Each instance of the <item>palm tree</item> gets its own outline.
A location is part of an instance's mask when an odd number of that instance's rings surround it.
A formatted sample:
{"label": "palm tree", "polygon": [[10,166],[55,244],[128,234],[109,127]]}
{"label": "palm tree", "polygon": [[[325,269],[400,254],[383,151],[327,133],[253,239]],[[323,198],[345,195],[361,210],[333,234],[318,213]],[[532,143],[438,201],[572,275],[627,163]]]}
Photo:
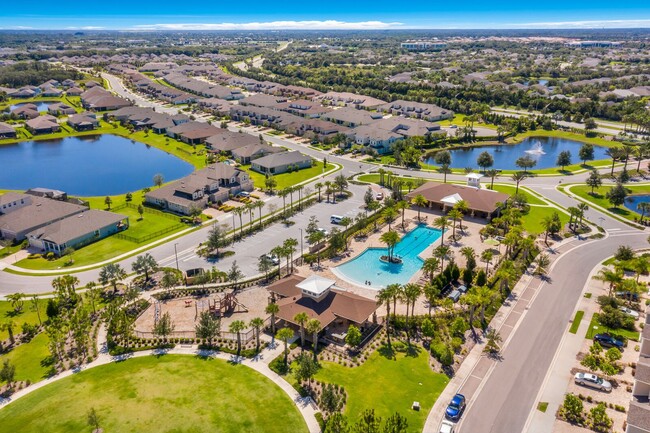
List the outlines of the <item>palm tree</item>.
{"label": "palm tree", "polygon": [[399,241],[399,236],[397,232],[390,230],[380,235],[380,241],[387,245],[388,253],[388,257],[389,263],[393,263],[393,251],[395,246]]}
{"label": "palm tree", "polygon": [[440,260],[441,265],[440,268],[444,270],[444,265],[445,259],[446,259],[450,258],[450,254],[451,250],[450,247],[442,244],[433,250],[433,256]]}
{"label": "palm tree", "polygon": [[395,284],[391,284],[384,288],[380,289],[377,295],[377,303],[380,305],[385,305],[387,310],[386,321],[386,328],[388,347],[391,348],[390,335],[390,305],[394,298]]}
{"label": "palm tree", "polygon": [[637,210],[639,210],[641,215],[639,222],[642,223],[644,217],[650,208],[650,203],[648,202],[639,202],[637,206]]}
{"label": "palm tree", "polygon": [[[310,234],[308,238],[308,242],[312,245],[318,245],[325,237],[324,233],[321,231],[317,230]],[[320,247],[317,251],[317,261],[318,267],[320,270],[320,265],[321,249]]]}
{"label": "palm tree", "polygon": [[321,191],[323,187],[323,184],[319,182],[314,185],[314,186],[318,191],[318,201],[320,204],[321,200]]}
{"label": "palm tree", "polygon": [[330,196],[332,193],[332,185],[333,185],[331,181],[327,181],[324,183],[326,190],[327,201],[329,204],[330,200]]}
{"label": "palm tree", "polygon": [[608,295],[611,297],[613,289],[617,286],[622,283],[624,278],[623,271],[619,269],[612,270],[607,268],[602,268],[599,272],[594,278],[595,279],[609,284]]}
{"label": "palm tree", "polygon": [[622,153],[620,148],[616,147],[611,147],[613,148],[608,148],[604,153],[612,159],[612,163],[611,167],[610,176],[613,176],[613,173],[616,160],[621,158],[622,157]]}
{"label": "palm tree", "polygon": [[146,254],[138,256],[132,265],[132,270],[137,273],[144,273],[146,283],[149,279],[149,272],[154,271],[158,268],[158,264],[150,253],[146,253]]}
{"label": "palm tree", "polygon": [[466,267],[468,267],[467,264],[474,262],[475,264],[475,259],[476,255],[475,251],[472,247],[466,246],[460,249],[460,251],[461,255],[465,258],[466,262]]}
{"label": "palm tree", "polygon": [[303,312],[296,314],[293,319],[293,321],[299,325],[300,327],[301,349],[304,350],[305,336],[305,326],[309,319],[310,319],[308,315],[304,312]]}
{"label": "palm tree", "polygon": [[405,210],[409,207],[409,203],[405,200],[401,200],[396,203],[396,208],[401,211],[401,222],[402,230],[404,230],[405,212]]}
{"label": "palm tree", "polygon": [[262,209],[264,208],[265,204],[266,203],[262,200],[256,200],[253,204],[254,207],[258,209],[259,219],[260,224],[260,228],[263,228],[264,225],[262,219]]}
{"label": "palm tree", "polygon": [[490,169],[485,172],[486,176],[487,176],[491,178],[491,182],[490,189],[493,189],[493,186],[495,177],[497,177],[499,173],[499,171],[495,169]]}
{"label": "palm tree", "polygon": [[390,232],[391,229],[391,224],[395,219],[396,218],[398,213],[396,209],[394,207],[390,206],[388,207],[387,207],[383,210],[382,214],[385,220],[388,224],[388,228]]}
{"label": "palm tree", "polygon": [[511,179],[516,183],[516,187],[515,196],[518,192],[518,189],[520,184],[527,176],[528,175],[524,172],[516,172],[516,173],[512,175]]}
{"label": "palm tree", "polygon": [[306,325],[306,331],[311,334],[312,338],[314,358],[315,360],[317,357],[318,335],[321,329],[321,324],[319,320],[315,319],[310,319]]}
{"label": "palm tree", "polygon": [[[278,279],[282,278],[281,271],[281,258],[285,256],[284,252],[285,250],[283,246],[275,246],[270,252],[271,255],[275,256],[278,260]],[[288,268],[286,272],[289,272]]]}
{"label": "palm tree", "polygon": [[469,324],[472,330],[474,329],[473,323],[474,321],[474,316],[476,308],[480,305],[480,298],[472,291],[471,291],[461,298],[461,302],[468,307],[469,317]]}
{"label": "palm tree", "polygon": [[453,209],[448,212],[447,216],[452,219],[452,238],[455,240],[456,221],[461,218],[462,218],[462,214],[459,210],[455,209]]}
{"label": "palm tree", "polygon": [[433,226],[439,228],[441,231],[441,245],[444,245],[444,233],[446,229],[448,226],[448,218],[444,216],[443,216],[436,218],[433,223]]}
{"label": "palm tree", "polygon": [[253,328],[255,330],[256,344],[256,352],[259,352],[260,348],[260,333],[261,329],[264,325],[264,321],[262,318],[256,317],[250,320],[249,326]]}
{"label": "palm tree", "polygon": [[298,240],[294,238],[289,238],[284,241],[283,245],[283,249],[286,249],[285,253],[286,253],[290,256],[291,266],[291,272],[293,272],[293,255],[296,251],[296,247],[298,246]]}
{"label": "palm tree", "polygon": [[274,302],[268,304],[265,309],[265,314],[270,314],[271,318],[271,324],[272,334],[275,335],[276,328],[275,317],[276,315],[279,311],[279,306],[275,303]]}
{"label": "palm tree", "polygon": [[241,206],[233,209],[233,214],[238,216],[239,217],[240,227],[240,239],[243,238],[243,227],[242,216],[245,211],[245,206]]}
{"label": "palm tree", "polygon": [[438,268],[440,263],[438,259],[434,257],[432,257],[424,260],[423,264],[422,269],[425,274],[429,276],[430,283],[431,282],[433,282],[434,276]]}
{"label": "palm tree", "polygon": [[420,213],[421,209],[427,206],[428,202],[424,196],[420,194],[418,194],[412,199],[412,203],[418,207],[418,221],[420,221]]}
{"label": "palm tree", "polygon": [[279,191],[278,192],[278,196],[280,196],[283,200],[283,210],[282,212],[283,218],[286,218],[286,198],[288,194],[288,190],[286,188]]}
{"label": "palm tree", "polygon": [[485,310],[496,297],[496,293],[487,286],[481,286],[477,287],[475,293],[478,298],[479,305],[481,306],[480,319],[482,324],[485,324]]}
{"label": "palm tree", "polygon": [[250,224],[249,230],[249,234],[253,234],[253,213],[256,207],[254,203],[250,202],[244,206],[245,211],[248,212],[249,216],[249,226]]}
{"label": "palm tree", "polygon": [[536,268],[535,266],[534,274],[541,276],[543,276],[547,274],[550,263],[550,257],[546,254],[540,253],[535,260]]}
{"label": "palm tree", "polygon": [[422,287],[418,285],[413,283],[409,283],[404,286],[404,296],[407,301],[407,305],[411,305],[411,319],[414,315],[414,308],[417,300],[422,293]]}
{"label": "palm tree", "polygon": [[585,212],[589,210],[589,208],[587,204],[582,202],[577,205],[579,221],[578,223],[580,228],[582,227],[582,224]]}
{"label": "palm tree", "polygon": [[286,368],[288,365],[288,343],[289,339],[293,338],[294,334],[293,330],[289,328],[282,328],[276,333],[276,338],[284,342],[284,363]]}
{"label": "palm tree", "polygon": [[232,333],[236,333],[237,337],[237,356],[239,356],[241,352],[241,331],[242,331],[246,328],[246,324],[242,321],[240,320],[236,320],[231,323],[229,327],[229,331]]}

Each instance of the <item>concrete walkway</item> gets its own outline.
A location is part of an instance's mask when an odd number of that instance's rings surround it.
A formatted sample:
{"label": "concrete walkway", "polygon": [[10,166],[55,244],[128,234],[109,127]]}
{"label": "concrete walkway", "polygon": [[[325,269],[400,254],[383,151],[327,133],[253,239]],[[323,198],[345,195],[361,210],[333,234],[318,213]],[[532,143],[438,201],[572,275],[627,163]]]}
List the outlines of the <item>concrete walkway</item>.
{"label": "concrete walkway", "polygon": [[270,344],[256,357],[249,359],[225,353],[205,350],[200,350],[197,345],[178,345],[172,349],[158,349],[142,351],[119,356],[111,356],[107,349],[107,337],[105,325],[101,324],[98,335],[99,356],[93,362],[74,369],[65,371],[42,381],[36,383],[16,392],[9,398],[0,400],[0,409],[14,401],[38,389],[82,371],[115,362],[124,361],[128,359],[149,356],[158,356],[167,354],[209,357],[247,366],[268,378],[283,390],[294,402],[305,420],[309,433],[320,433],[320,427],[315,417],[318,408],[309,397],[304,398],[286,381],[279,375],[270,369],[269,364],[272,360],[281,355],[283,350],[283,344],[273,343],[269,337],[263,336],[261,337]]}

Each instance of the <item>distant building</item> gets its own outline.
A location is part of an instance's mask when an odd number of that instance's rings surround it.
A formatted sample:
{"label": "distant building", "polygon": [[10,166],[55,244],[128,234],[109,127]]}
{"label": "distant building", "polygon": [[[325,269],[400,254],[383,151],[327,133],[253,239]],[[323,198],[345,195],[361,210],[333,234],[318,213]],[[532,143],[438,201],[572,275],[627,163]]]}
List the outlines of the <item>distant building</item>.
{"label": "distant building", "polygon": [[447,44],[443,42],[418,41],[408,41],[400,44],[401,48],[411,51],[425,51],[440,50],[446,48]]}
{"label": "distant building", "polygon": [[463,200],[467,205],[470,216],[483,217],[489,219],[493,217],[503,203],[509,198],[508,194],[490,190],[454,184],[431,182],[426,182],[425,184],[410,192],[406,197],[410,200],[418,195],[422,195],[428,202],[427,207],[434,208],[444,211],[450,209],[458,202]]}
{"label": "distant building", "polygon": [[291,171],[295,171],[312,166],[312,158],[297,151],[291,151],[272,154],[256,159],[251,162],[251,169],[263,174],[279,174]]}
{"label": "distant building", "polygon": [[626,433],[650,433],[650,314],[646,314],[645,325],[641,334],[641,341],[639,354],[639,358],[634,371],[634,384],[632,392],[632,400],[628,412]]}
{"label": "distant building", "polygon": [[564,44],[568,47],[589,48],[604,48],[620,46],[621,44],[620,42],[606,41],[575,41]]}
{"label": "distant building", "polygon": [[16,138],[17,136],[16,130],[10,125],[6,123],[2,122],[0,122],[0,139],[12,138]]}

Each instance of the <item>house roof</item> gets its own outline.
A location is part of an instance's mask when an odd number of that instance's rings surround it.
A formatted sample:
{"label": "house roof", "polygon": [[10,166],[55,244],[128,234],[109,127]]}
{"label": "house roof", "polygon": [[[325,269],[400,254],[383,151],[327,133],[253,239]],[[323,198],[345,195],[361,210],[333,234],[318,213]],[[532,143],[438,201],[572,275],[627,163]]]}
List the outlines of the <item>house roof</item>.
{"label": "house roof", "polygon": [[1,195],[0,196],[0,206],[10,203],[14,202],[21,199],[29,199],[30,196],[26,194],[10,191],[9,191]]}
{"label": "house roof", "polygon": [[627,418],[627,424],[644,430],[646,431],[650,431],[650,405],[647,403],[642,403],[638,402],[633,399],[630,403]]}
{"label": "house roof", "polygon": [[299,295],[290,297],[283,298],[278,301],[279,310],[277,317],[293,324],[296,314],[304,312],[312,319],[317,319],[321,323],[321,327],[326,327],[331,323],[338,318],[346,319],[358,324],[362,323],[375,312],[378,307],[376,301],[339,289],[330,289],[329,293],[321,300],[317,301],[311,297]]}
{"label": "house roof", "polygon": [[301,291],[296,285],[305,280],[305,278],[298,275],[293,274],[289,276],[276,281],[267,287],[267,290],[280,296],[281,297],[297,297],[301,295]]}
{"label": "house roof", "polygon": [[308,291],[318,296],[320,295],[332,287],[335,283],[335,281],[330,279],[325,278],[318,275],[311,275],[296,286],[302,290]]}
{"label": "house roof", "polygon": [[10,125],[6,123],[2,122],[0,122],[0,133],[4,133],[15,132],[15,129]]}
{"label": "house roof", "polygon": [[81,212],[87,209],[87,207],[71,203],[35,196],[30,196],[32,204],[14,210],[6,214],[0,216],[0,229],[7,230],[16,233],[23,232],[62,218]]}
{"label": "house roof", "polygon": [[31,119],[30,119],[25,122],[28,127],[35,130],[44,129],[58,128],[59,126],[56,120],[56,118],[50,115],[41,116]]}
{"label": "house roof", "polygon": [[271,153],[276,153],[283,152],[284,149],[267,145],[262,145],[258,143],[254,144],[251,144],[241,147],[232,150],[233,155],[236,156],[245,158],[255,156],[253,155],[261,154],[260,156]]}
{"label": "house roof", "polygon": [[444,198],[457,194],[467,203],[469,209],[491,213],[497,209],[497,203],[503,203],[509,198],[508,194],[506,194],[490,190],[481,189],[459,185],[446,183],[428,182],[406,195],[410,199],[418,195],[424,196],[428,201],[436,203],[442,203]]}
{"label": "house roof", "polygon": [[223,131],[206,139],[206,144],[210,145],[215,150],[222,152],[233,151],[231,150],[250,145],[260,144],[259,139],[249,134],[234,132],[226,130],[221,130]]}
{"label": "house roof", "polygon": [[91,233],[95,231],[117,223],[127,218],[125,215],[115,213],[101,210],[89,209],[89,210],[73,215],[35,230],[27,234],[27,238],[34,238],[51,242],[60,245]]}
{"label": "house roof", "polygon": [[264,157],[255,160],[254,163],[260,166],[267,167],[277,167],[282,165],[295,164],[312,160],[309,156],[304,155],[298,151],[291,151],[289,152],[282,152],[268,155]]}
{"label": "house roof", "polygon": [[640,356],[637,365],[634,377],[636,381],[640,381],[647,384],[650,384],[650,359],[644,356]]}

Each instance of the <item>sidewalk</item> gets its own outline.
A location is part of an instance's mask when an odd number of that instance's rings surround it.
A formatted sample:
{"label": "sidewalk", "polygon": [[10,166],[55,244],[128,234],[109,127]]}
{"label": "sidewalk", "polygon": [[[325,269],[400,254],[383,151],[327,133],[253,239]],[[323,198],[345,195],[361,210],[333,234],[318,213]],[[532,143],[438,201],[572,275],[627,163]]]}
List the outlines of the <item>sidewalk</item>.
{"label": "sidewalk", "polygon": [[[484,383],[488,379],[498,360],[492,359],[483,354],[485,341],[479,331],[479,340],[467,356],[454,376],[438,398],[427,418],[423,432],[436,432],[444,418],[445,408],[453,396],[459,392],[465,395],[471,407],[472,398],[480,393]],[[500,308],[490,323],[490,327],[498,331],[503,340],[502,350],[506,348],[513,334],[529,306],[534,302],[537,292],[546,283],[542,280],[526,273],[522,277],[514,287],[509,297]],[[563,253],[571,249],[582,241],[575,238],[569,238],[555,245],[551,257],[550,269]]]}
{"label": "sidewalk", "polygon": [[277,385],[293,400],[306,423],[310,433],[320,433],[320,427],[315,417],[317,408],[310,398],[302,398],[292,386],[280,376],[269,368],[269,363],[283,352],[283,345],[276,343],[271,346],[271,337],[263,336],[269,344],[259,355],[254,358],[248,359],[225,353],[198,349],[198,345],[178,345],[172,349],[158,349],[136,352],[130,354],[118,356],[112,356],[108,354],[106,329],[104,323],[99,328],[97,344],[99,348],[99,355],[96,360],[79,368],[65,371],[57,375],[31,385],[15,393],[8,399],[0,400],[0,408],[34,391],[61,379],[68,377],[81,371],[108,364],[112,362],[118,362],[133,358],[148,356],[158,356],[167,354],[174,355],[185,355],[210,357],[244,365],[267,377]]}

